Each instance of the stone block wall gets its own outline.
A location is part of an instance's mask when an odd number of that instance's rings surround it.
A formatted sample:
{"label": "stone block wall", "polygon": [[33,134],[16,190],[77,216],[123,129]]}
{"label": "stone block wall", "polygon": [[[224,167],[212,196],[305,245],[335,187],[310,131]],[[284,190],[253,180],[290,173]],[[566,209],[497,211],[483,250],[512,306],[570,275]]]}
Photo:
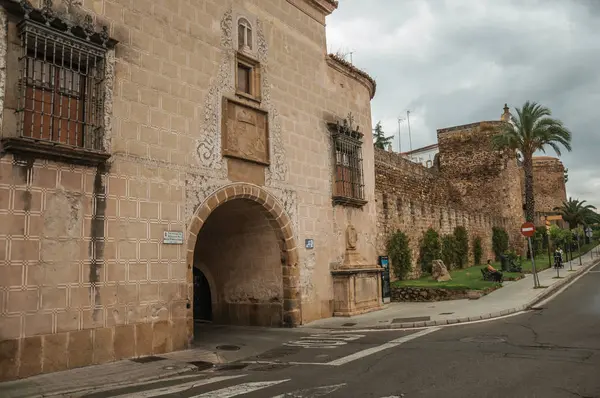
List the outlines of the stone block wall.
{"label": "stone block wall", "polygon": [[[253,200],[263,207],[271,225],[278,225],[277,238],[260,242],[271,245],[262,256],[266,263],[280,259],[281,272],[256,289],[264,292],[280,276],[283,284],[283,309],[291,314],[288,323],[295,324],[333,315],[332,268],[341,263],[345,248],[344,230],[352,222],[359,234],[358,249],[369,261],[376,262],[374,155],[370,137],[370,102],[375,90],[374,82],[355,69],[326,55],[324,19],[335,3],[300,0],[120,1],[100,0],[77,2],[54,0],[54,11],[80,19],[89,14],[96,25],[108,25],[108,34],[119,42],[107,56],[104,148],[111,157],[103,167],[76,166],[62,161],[18,157],[0,150],[0,380],[188,347],[192,334],[191,283],[196,238],[213,209],[233,197]],[[235,97],[236,18],[247,17],[253,26],[254,54],[260,63],[260,110],[268,114],[269,164],[259,165],[224,158],[222,152],[222,99]],[[330,134],[325,123],[345,118],[350,112],[366,136],[362,151],[366,206],[359,208],[332,206],[333,162]],[[3,138],[15,136],[16,68],[7,68],[18,49],[15,25],[19,20],[0,7],[0,116]],[[184,231],[184,245],[163,244],[164,231]],[[315,249],[304,249],[306,238],[314,239]],[[238,97],[244,105],[257,102]],[[252,276],[260,279],[260,265]]]}
{"label": "stone block wall", "polygon": [[540,215],[551,213],[555,213],[554,208],[562,206],[563,201],[567,201],[566,187],[564,179],[564,167],[561,161],[556,158],[544,156],[533,157],[534,186],[535,206],[536,213]]}
{"label": "stone block wall", "polygon": [[495,127],[499,125],[501,121],[480,122],[437,130],[438,137],[440,173],[455,186],[471,209],[507,219],[507,228],[512,244],[518,251],[523,249],[523,240],[519,232],[521,225],[524,221],[523,202],[523,194],[521,186],[521,175],[522,171],[517,161],[516,154],[509,150],[501,151],[495,151],[491,146],[490,138],[496,133]]}
{"label": "stone block wall", "polygon": [[413,263],[413,271],[409,277],[420,277],[420,268],[418,264],[420,241],[425,231],[431,227],[442,235],[451,234],[457,226],[464,226],[469,233],[470,261],[472,263],[472,241],[478,235],[482,240],[483,254],[482,261],[494,257],[491,244],[492,227],[497,226],[506,228],[507,220],[484,211],[472,210],[468,201],[460,195],[453,182],[433,169],[412,162],[395,153],[375,150],[376,171],[377,221],[378,234],[377,247],[380,254],[385,256],[387,243],[391,234],[399,230],[407,234],[410,240]]}

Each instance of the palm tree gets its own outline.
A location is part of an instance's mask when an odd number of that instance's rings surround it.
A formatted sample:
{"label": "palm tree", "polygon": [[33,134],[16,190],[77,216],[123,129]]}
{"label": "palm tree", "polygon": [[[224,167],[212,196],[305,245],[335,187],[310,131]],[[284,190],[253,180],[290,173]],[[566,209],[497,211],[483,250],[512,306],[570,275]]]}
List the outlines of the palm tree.
{"label": "palm tree", "polygon": [[565,221],[569,224],[569,229],[574,229],[581,225],[586,226],[590,224],[595,223],[598,218],[598,214],[593,211],[597,207],[587,204],[585,200],[581,201],[569,197],[568,201],[563,201],[562,206],[554,208],[554,211],[560,212],[563,219]]}
{"label": "palm tree", "polygon": [[393,134],[392,136],[388,136],[386,137],[382,127],[380,120],[376,125],[374,129],[374,145],[375,147],[380,149],[384,149],[391,144],[393,138]]}
{"label": "palm tree", "polygon": [[511,116],[510,122],[502,124],[498,133],[492,137],[492,144],[495,150],[510,149],[520,152],[522,158],[525,177],[525,205],[526,221],[534,222],[535,212],[535,202],[533,190],[533,167],[532,160],[533,154],[537,151],[545,152],[546,147],[551,147],[559,157],[561,153],[561,146],[571,152],[571,133],[560,120],[551,118],[551,113],[550,109],[534,102],[527,101],[520,109],[516,108],[517,117]]}

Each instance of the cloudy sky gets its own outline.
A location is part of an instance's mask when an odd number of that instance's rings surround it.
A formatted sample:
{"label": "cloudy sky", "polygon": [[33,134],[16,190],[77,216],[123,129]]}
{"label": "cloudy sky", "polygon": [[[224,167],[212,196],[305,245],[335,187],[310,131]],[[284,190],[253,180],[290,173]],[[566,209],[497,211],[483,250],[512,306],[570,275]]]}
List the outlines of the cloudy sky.
{"label": "cloudy sky", "polygon": [[[536,101],[551,108],[554,117],[561,119],[573,133],[573,153],[563,153],[562,161],[569,170],[568,194],[600,206],[600,0],[340,0],[339,8],[328,19],[327,33],[329,52],[352,52],[352,62],[378,81],[377,93],[372,103],[373,124],[381,120],[386,133],[397,135],[398,117],[404,117],[409,109],[413,149],[436,143],[436,129],[485,120],[498,120],[505,102],[512,110],[527,100]],[[408,150],[408,126],[403,122],[401,129],[402,151]],[[548,155],[555,155],[550,148]],[[395,140],[394,149],[399,147]]]}

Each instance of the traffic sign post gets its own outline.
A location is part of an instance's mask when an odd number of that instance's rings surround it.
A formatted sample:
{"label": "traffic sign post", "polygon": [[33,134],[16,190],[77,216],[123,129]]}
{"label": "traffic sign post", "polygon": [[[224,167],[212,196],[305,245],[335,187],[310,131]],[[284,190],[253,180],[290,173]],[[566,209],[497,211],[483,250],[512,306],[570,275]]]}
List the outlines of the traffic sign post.
{"label": "traffic sign post", "polygon": [[532,264],[532,270],[534,282],[534,288],[540,287],[539,281],[535,265],[535,261],[531,239],[535,233],[535,226],[532,222],[527,222],[521,225],[521,234],[528,238],[529,247]]}

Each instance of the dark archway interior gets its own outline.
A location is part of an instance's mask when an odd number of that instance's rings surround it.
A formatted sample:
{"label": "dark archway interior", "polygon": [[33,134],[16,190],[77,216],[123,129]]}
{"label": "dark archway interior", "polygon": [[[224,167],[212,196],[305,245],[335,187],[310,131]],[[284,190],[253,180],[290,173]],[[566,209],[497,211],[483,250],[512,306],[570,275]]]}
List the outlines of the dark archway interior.
{"label": "dark archway interior", "polygon": [[195,266],[193,270],[194,302],[193,310],[194,316],[194,321],[212,321],[212,303],[210,286],[206,277],[202,271]]}
{"label": "dark archway interior", "polygon": [[[262,206],[255,202],[244,199],[235,199],[216,208],[210,215],[199,232],[194,253],[194,264],[202,264],[209,284],[209,290],[213,292],[211,302],[213,323],[218,324],[261,326],[281,326],[283,314],[283,290],[282,255],[277,234],[265,216]],[[197,307],[206,308],[211,293],[198,295],[199,303],[194,302],[194,315]]]}

